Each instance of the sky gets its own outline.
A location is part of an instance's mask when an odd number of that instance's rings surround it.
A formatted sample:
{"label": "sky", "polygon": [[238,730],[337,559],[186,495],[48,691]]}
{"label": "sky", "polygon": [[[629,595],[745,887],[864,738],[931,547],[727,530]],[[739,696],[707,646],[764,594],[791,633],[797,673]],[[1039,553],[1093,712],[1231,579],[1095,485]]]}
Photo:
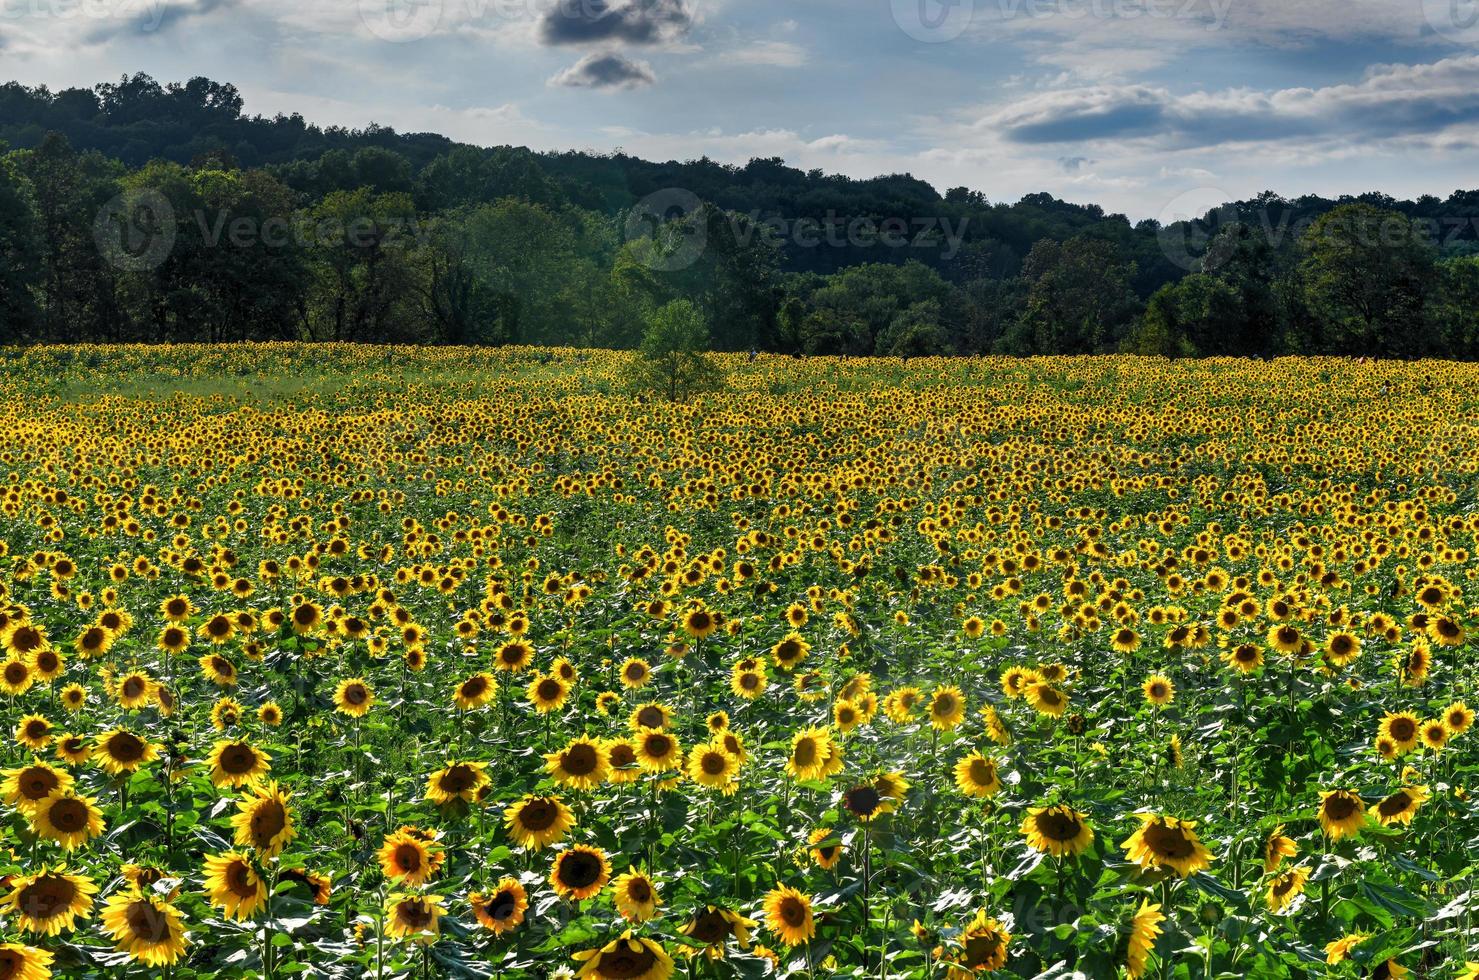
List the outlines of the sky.
{"label": "sky", "polygon": [[87,86],[141,70],[164,82],[203,75],[238,86],[249,113],[299,112],[312,123],[436,132],[481,145],[516,144],[540,149],[622,150],[649,159],[781,157],[794,166],[862,177],[908,172],[943,189],[964,185],[1002,202],[1040,191],[1140,218],[1173,220],[1269,189],[1288,196],[1382,191],[1401,198],[1479,188],[1479,0],[753,0],[0,0],[0,79],[50,87]]}

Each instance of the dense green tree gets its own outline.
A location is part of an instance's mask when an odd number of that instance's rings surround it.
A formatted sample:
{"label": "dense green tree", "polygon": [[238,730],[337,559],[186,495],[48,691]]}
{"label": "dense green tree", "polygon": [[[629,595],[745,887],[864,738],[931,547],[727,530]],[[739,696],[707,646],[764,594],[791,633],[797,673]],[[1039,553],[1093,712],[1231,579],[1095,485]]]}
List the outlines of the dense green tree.
{"label": "dense green tree", "polygon": [[673,402],[684,401],[698,393],[720,387],[723,382],[722,371],[708,354],[710,339],[709,330],[698,307],[690,301],[681,299],[669,302],[652,313],[633,364],[633,380],[640,391],[652,393]]}
{"label": "dense green tree", "polygon": [[[0,158],[0,335],[7,341],[27,338],[33,335],[39,323],[40,312],[33,292],[42,280],[42,269],[38,257],[38,243],[35,214],[12,165]],[[0,143],[0,157],[4,154],[4,146]]]}
{"label": "dense green tree", "polygon": [[1324,346],[1335,353],[1423,354],[1430,346],[1425,326],[1425,303],[1435,278],[1435,253],[1419,226],[1404,214],[1366,204],[1346,204],[1323,215],[1310,226],[1301,240],[1304,257],[1301,268],[1306,304],[1319,323]]}
{"label": "dense green tree", "polygon": [[1028,284],[1025,308],[1021,318],[1001,345],[1011,352],[1088,353],[1117,346],[1138,313],[1139,303],[1129,284],[1135,270],[1134,264],[1123,260],[1115,243],[1083,235],[1062,242],[1042,241],[1034,245],[1023,265],[1022,279]]}

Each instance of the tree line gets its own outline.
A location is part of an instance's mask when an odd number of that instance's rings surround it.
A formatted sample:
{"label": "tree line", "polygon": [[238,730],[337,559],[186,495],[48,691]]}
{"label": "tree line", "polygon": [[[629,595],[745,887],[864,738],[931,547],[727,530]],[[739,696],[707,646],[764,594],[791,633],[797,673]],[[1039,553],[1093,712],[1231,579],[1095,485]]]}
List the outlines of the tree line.
{"label": "tree line", "polygon": [[788,167],[776,158],[731,167],[706,159],[658,164],[621,153],[537,153],[520,147],[474,147],[434,135],[313,126],[298,116],[248,116],[234,87],[202,78],[166,85],[139,74],[83,90],[0,85],[0,342],[228,341],[274,339],[634,347],[676,302],[701,320],[718,349],[889,355],[1133,351],[1171,356],[1312,353],[1479,356],[1479,190],[1403,202],[1377,193],[1334,199],[1263,194],[1166,227],[1035,193],[1008,204],[964,187],[938,191],[907,174],[861,180]]}

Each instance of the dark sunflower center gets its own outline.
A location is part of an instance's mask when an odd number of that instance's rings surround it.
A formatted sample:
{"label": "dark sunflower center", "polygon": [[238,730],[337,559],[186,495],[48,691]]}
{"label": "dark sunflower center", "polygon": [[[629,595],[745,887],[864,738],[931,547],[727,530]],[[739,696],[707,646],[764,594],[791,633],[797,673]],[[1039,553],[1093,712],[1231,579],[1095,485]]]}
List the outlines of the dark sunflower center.
{"label": "dark sunflower center", "polygon": [[721,753],[709,752],[703,755],[700,762],[701,769],[707,776],[721,776],[727,769],[727,761]]}
{"label": "dark sunflower center", "polygon": [[53,804],[49,811],[49,820],[54,828],[63,833],[76,833],[87,828],[89,812],[85,804],[79,800],[64,798]]}
{"label": "dark sunflower center", "polygon": [[1382,816],[1391,817],[1405,812],[1412,801],[1406,791],[1400,791],[1382,800],[1378,806],[1378,811]]}
{"label": "dark sunflower center", "polygon": [[[600,976],[617,980],[624,980],[645,975],[657,962],[653,952],[641,944],[629,943],[619,943],[616,951],[601,954],[598,970]],[[633,945],[637,946],[636,950],[630,949]]]}
{"label": "dark sunflower center", "polygon": [[599,763],[599,756],[597,750],[594,746],[584,743],[580,743],[569,748],[563,755],[562,764],[568,773],[578,776],[588,775],[596,769]]}
{"label": "dark sunflower center", "polygon": [[399,920],[410,929],[414,931],[423,930],[429,926],[434,919],[429,904],[420,900],[407,900],[398,904],[396,913]]}
{"label": "dark sunflower center", "polygon": [[167,941],[170,936],[170,924],[168,918],[149,901],[135,901],[127,907],[125,918],[130,931],[135,937],[154,943]]}
{"label": "dark sunflower center", "polygon": [[441,776],[440,787],[445,791],[455,793],[463,792],[475,782],[474,771],[468,766],[459,764],[451,767]]}
{"label": "dark sunflower center", "polygon": [[393,857],[395,866],[404,873],[409,873],[419,870],[422,865],[420,848],[410,843],[404,843],[396,847]]}
{"label": "dark sunflower center", "polygon": [[512,918],[517,908],[516,896],[510,891],[504,890],[495,895],[486,906],[487,914],[496,921],[502,921]]}
{"label": "dark sunflower center", "polygon": [[126,732],[120,732],[111,737],[106,746],[109,753],[115,760],[126,763],[138,761],[144,755],[145,743],[136,736]]}
{"label": "dark sunflower center", "polygon": [[254,842],[260,849],[266,849],[271,843],[286,827],[287,815],[282,805],[275,800],[269,800],[258,804],[251,817],[250,826]]}
{"label": "dark sunflower center", "polygon": [[1081,823],[1072,815],[1059,810],[1051,810],[1038,815],[1036,819],[1037,830],[1044,837],[1054,841],[1063,842],[1075,839],[1081,831]]}
{"label": "dark sunflower center", "polygon": [[40,878],[24,888],[16,898],[16,909],[35,919],[49,919],[69,908],[77,894],[75,886],[65,878],[48,875]]}
{"label": "dark sunflower center", "polygon": [[730,934],[730,924],[721,913],[714,910],[710,910],[697,917],[694,921],[689,933],[690,937],[701,943],[713,945],[723,942]]}
{"label": "dark sunflower center", "polygon": [[256,767],[257,757],[255,753],[250,747],[240,743],[236,743],[226,747],[220,758],[221,768],[226,772],[233,775],[239,775],[250,772]]}
{"label": "dark sunflower center", "polygon": [[550,800],[541,798],[529,801],[519,812],[519,821],[527,830],[537,832],[548,829],[555,823],[558,812],[558,808]]}
{"label": "dark sunflower center", "polygon": [[1194,850],[1191,843],[1179,828],[1174,828],[1154,823],[1147,829],[1146,840],[1152,852],[1160,859],[1181,859],[1191,856]]}
{"label": "dark sunflower center", "polygon": [[861,786],[848,791],[845,800],[845,805],[850,812],[860,816],[869,816],[876,812],[882,801],[880,794],[872,786]]}
{"label": "dark sunflower center", "polygon": [[600,879],[601,863],[596,856],[584,851],[575,851],[566,854],[561,860],[559,867],[559,879],[566,886],[573,889],[587,888]]}
{"label": "dark sunflower center", "polygon": [[800,900],[788,896],[782,900],[778,907],[779,917],[789,926],[797,928],[803,925],[806,919],[807,912],[806,907]]}

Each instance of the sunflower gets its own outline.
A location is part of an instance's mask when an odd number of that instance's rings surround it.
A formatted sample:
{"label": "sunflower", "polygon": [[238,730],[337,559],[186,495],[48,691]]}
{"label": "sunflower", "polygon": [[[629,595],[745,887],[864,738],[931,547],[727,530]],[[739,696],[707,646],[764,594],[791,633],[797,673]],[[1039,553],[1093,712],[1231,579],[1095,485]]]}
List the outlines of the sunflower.
{"label": "sunflower", "polygon": [[0,784],[0,797],[8,804],[26,812],[44,800],[55,791],[71,789],[74,781],[71,775],[46,763],[34,761],[29,766],[3,771],[4,780]]}
{"label": "sunflower", "polygon": [[114,728],[98,736],[95,742],[94,758],[111,776],[134,772],[158,758],[159,746],[122,728]]}
{"label": "sunflower", "polygon": [[33,807],[27,815],[33,830],[38,836],[58,842],[66,851],[72,851],[104,832],[104,822],[100,811],[92,798],[78,794],[71,789],[57,789]]}
{"label": "sunflower", "polygon": [[621,784],[633,782],[641,777],[641,769],[637,756],[635,744],[629,739],[611,739],[600,742],[603,755],[606,760],[608,768],[607,781],[613,784]]}
{"label": "sunflower", "polygon": [[293,631],[299,634],[307,634],[312,633],[320,629],[324,621],[323,608],[316,603],[310,601],[297,604],[292,609],[288,617],[288,621]]}
{"label": "sunflower", "polygon": [[11,891],[0,906],[22,931],[52,936],[74,929],[77,917],[86,918],[93,906],[93,897],[98,891],[97,886],[86,876],[69,874],[63,869],[43,870],[38,873],[14,877],[9,880]]}
{"label": "sunflower", "polygon": [[162,652],[173,655],[180,654],[190,646],[190,632],[181,626],[165,626],[158,634],[155,645]]}
{"label": "sunflower", "polygon": [[1252,643],[1243,643],[1221,654],[1223,661],[1230,667],[1243,674],[1250,674],[1260,669],[1264,663],[1263,649]]}
{"label": "sunflower", "polygon": [[833,743],[829,730],[822,728],[808,728],[796,733],[792,739],[791,750],[786,762],[786,770],[794,779],[806,781],[821,778],[832,753]]}
{"label": "sunflower", "polygon": [[647,685],[652,680],[652,670],[649,662],[641,658],[631,657],[623,662],[619,670],[619,674],[621,685],[629,690],[639,690]]}
{"label": "sunflower", "polygon": [[116,698],[120,706],[128,710],[132,710],[145,707],[151,702],[153,695],[153,684],[150,677],[142,671],[133,671],[123,677],[117,684]]}
{"label": "sunflower", "polygon": [[1163,675],[1155,674],[1147,678],[1142,686],[1142,690],[1146,701],[1154,707],[1162,707],[1172,702],[1175,696],[1175,687],[1171,680]]}
{"label": "sunflower", "polygon": [[610,865],[604,850],[586,845],[574,845],[560,851],[555,855],[549,877],[550,884],[560,896],[574,900],[583,900],[597,895],[610,879]]}
{"label": "sunflower", "polygon": [[351,718],[359,718],[366,715],[375,702],[375,694],[373,688],[362,678],[349,678],[338,683],[334,696],[335,709]]}
{"label": "sunflower", "polygon": [[446,806],[458,800],[470,803],[476,801],[480,792],[492,782],[486,771],[486,764],[474,761],[450,762],[446,767],[431,774],[428,778],[426,794],[428,800],[439,806]]}
{"label": "sunflower", "polygon": [[496,669],[511,673],[517,673],[527,668],[534,655],[533,647],[523,640],[515,639],[503,643],[494,654],[494,665]]}
{"label": "sunflower", "polygon": [[386,835],[376,855],[382,872],[388,881],[412,887],[421,887],[432,877],[439,863],[435,852],[439,846],[417,835],[401,830]]}
{"label": "sunflower", "polygon": [[179,623],[188,620],[196,611],[190,599],[182,594],[169,597],[162,601],[159,607],[160,614],[168,622]]}
{"label": "sunflower", "polygon": [[1332,840],[1337,841],[1359,831],[1364,823],[1365,813],[1365,805],[1359,794],[1345,788],[1321,792],[1319,819],[1325,834]]}
{"label": "sunflower", "polygon": [[18,744],[33,751],[39,751],[45,748],[51,741],[51,724],[44,716],[37,714],[30,714],[21,718],[15,729],[15,739]]}
{"label": "sunflower", "polygon": [[131,958],[148,966],[157,967],[172,965],[183,956],[188,944],[183,920],[177,909],[165,898],[130,889],[113,895],[106,903],[101,917],[103,930],[114,939],[118,949],[128,953]]}
{"label": "sunflower", "polygon": [[1047,681],[1038,681],[1028,685],[1025,690],[1025,697],[1031,707],[1040,714],[1051,717],[1059,717],[1065,712],[1069,699],[1053,684]]}
{"label": "sunflower", "polygon": [[1212,856],[1196,835],[1193,822],[1151,813],[1138,813],[1141,826],[1121,844],[1130,860],[1136,862],[1145,870],[1170,869],[1184,878],[1210,866]]}
{"label": "sunflower", "polygon": [[957,950],[951,961],[961,969],[951,973],[966,976],[992,972],[1001,969],[1007,962],[1011,935],[1001,923],[989,917],[981,909],[956,939]]}
{"label": "sunflower", "polygon": [[332,881],[330,873],[320,873],[292,868],[280,870],[279,881],[293,882],[302,885],[310,891],[315,905],[322,906],[328,905],[332,896]]}
{"label": "sunflower", "polygon": [[210,779],[217,788],[239,788],[264,778],[271,770],[271,755],[254,747],[245,740],[234,741],[220,740],[215,743],[208,759],[211,770]]}
{"label": "sunflower", "polygon": [[638,870],[631,870],[617,877],[612,883],[614,903],[619,914],[633,923],[640,923],[652,918],[657,914],[657,909],[662,903],[656,884],[645,872]]}
{"label": "sunflower", "polygon": [[1300,653],[1305,641],[1297,628],[1287,622],[1271,627],[1266,637],[1267,643],[1280,653],[1291,655]]}
{"label": "sunflower", "polygon": [[88,698],[88,693],[85,687],[77,683],[71,683],[62,688],[60,695],[62,706],[69,711],[76,712],[80,710],[86,705]]}
{"label": "sunflower", "polygon": [[271,727],[275,727],[281,724],[283,720],[282,708],[274,701],[269,701],[262,704],[257,711],[258,720],[263,724]]}
{"label": "sunflower", "polygon": [[1390,739],[1400,755],[1416,747],[1420,736],[1420,722],[1416,715],[1410,712],[1391,713],[1387,712],[1378,729],[1379,735]]}
{"label": "sunflower", "polygon": [[206,856],[204,867],[206,896],[211,905],[221,909],[228,919],[245,920],[254,916],[258,909],[265,906],[268,896],[267,885],[258,875],[249,859],[238,851]]}
{"label": "sunflower", "polygon": [[1450,732],[1455,735],[1464,733],[1474,724],[1475,713],[1463,702],[1456,702],[1444,709],[1442,717]]}
{"label": "sunflower", "polygon": [[767,688],[769,683],[762,666],[733,670],[730,681],[730,689],[736,696],[749,700],[753,700],[761,696]]}
{"label": "sunflower", "polygon": [[821,827],[812,831],[808,837],[809,855],[816,865],[824,870],[829,870],[836,866],[841,858],[844,848],[831,828]]}
{"label": "sunflower", "polygon": [[419,943],[433,943],[440,934],[439,921],[445,913],[442,897],[437,895],[394,892],[386,899],[384,925],[386,935],[399,939],[410,939]]}
{"label": "sunflower", "polygon": [[964,698],[960,689],[952,685],[942,685],[936,687],[933,691],[927,708],[927,712],[931,726],[940,731],[951,731],[962,722],[965,716],[966,707]]}
{"label": "sunflower", "polygon": [[811,898],[789,886],[777,886],[768,892],[763,900],[767,926],[785,945],[794,947],[809,942],[816,934]]}
{"label": "sunflower", "polygon": [[1355,947],[1370,938],[1369,934],[1351,933],[1340,937],[1327,944],[1324,948],[1327,965],[1336,965],[1350,958]]}
{"label": "sunflower", "polygon": [[34,673],[29,663],[18,657],[12,656],[0,664],[0,691],[13,697],[23,694],[35,683]]}
{"label": "sunflower", "polygon": [[581,980],[667,980],[674,971],[673,961],[659,942],[645,938],[634,938],[629,929],[620,937],[601,947],[574,953],[573,958],[582,964],[575,976]]}
{"label": "sunflower", "polygon": [[521,846],[532,851],[537,851],[559,842],[575,824],[572,812],[557,796],[538,796],[530,794],[506,808],[504,818],[509,835]]}
{"label": "sunflower", "polygon": [[1401,789],[1369,807],[1368,812],[1381,826],[1390,826],[1394,824],[1409,825],[1421,804],[1429,798],[1429,792],[1426,786],[1410,786]]}
{"label": "sunflower", "polygon": [[544,675],[536,673],[527,688],[526,695],[529,702],[539,714],[546,714],[560,709],[566,702],[570,689],[568,684],[556,674]]}
{"label": "sunflower", "polygon": [[1284,833],[1285,826],[1281,823],[1273,829],[1265,840],[1263,847],[1263,856],[1265,873],[1272,873],[1278,869],[1284,859],[1294,857],[1298,852],[1298,844]]}
{"label": "sunflower", "polygon": [[486,704],[497,694],[498,688],[496,680],[492,675],[486,672],[480,672],[472,675],[461,682],[453,692],[453,702],[459,710],[470,711],[479,708]]}
{"label": "sunflower", "polygon": [[1423,722],[1421,729],[1421,736],[1423,744],[1430,750],[1434,752],[1441,751],[1446,745],[1450,736],[1449,730],[1444,720],[1440,719],[1434,719]]}
{"label": "sunflower", "polygon": [[811,647],[798,633],[791,632],[775,644],[770,651],[777,666],[786,671],[794,670],[809,654]]}
{"label": "sunflower", "polygon": [[682,761],[682,750],[677,738],[666,732],[655,729],[641,729],[633,739],[638,764],[645,770],[653,772],[661,772],[679,768]]}
{"label": "sunflower", "polygon": [[923,702],[923,694],[918,687],[906,686],[890,692],[884,699],[882,705],[885,715],[896,724],[907,724],[913,721],[915,709]]}
{"label": "sunflower", "polygon": [[66,764],[73,766],[79,766],[85,763],[91,758],[92,748],[85,736],[73,733],[64,733],[57,736],[54,741],[54,749],[56,757]]}
{"label": "sunflower", "polygon": [[1270,879],[1267,885],[1266,898],[1269,908],[1273,913],[1278,914],[1294,902],[1303,891],[1310,874],[1309,867],[1297,866]]}
{"label": "sunflower", "polygon": [[683,616],[682,627],[690,636],[699,639],[712,635],[720,626],[720,617],[706,608],[700,606],[690,610]]}
{"label": "sunflower", "polygon": [[51,953],[38,949],[14,943],[0,943],[0,980],[49,980],[53,975],[49,968],[54,958]]}
{"label": "sunflower", "polygon": [[735,776],[739,769],[739,760],[727,751],[721,743],[714,742],[695,748],[690,752],[687,769],[689,777],[695,782],[707,787],[727,791],[732,791]]}
{"label": "sunflower", "polygon": [[253,847],[261,857],[276,857],[296,835],[291,807],[287,804],[292,794],[281,789],[275,781],[255,784],[249,788],[247,796],[237,804],[239,812],[231,818],[237,846]]}
{"label": "sunflower", "polygon": [[995,761],[979,751],[975,751],[957,761],[954,769],[956,785],[964,795],[976,798],[988,798],[997,794],[1002,787]]}
{"label": "sunflower", "polygon": [[1030,847],[1058,858],[1076,856],[1084,852],[1093,842],[1094,834],[1086,816],[1064,803],[1050,806],[1030,808],[1021,826],[1021,831]]}
{"label": "sunflower", "polygon": [[638,706],[632,712],[628,720],[628,727],[635,732],[644,728],[667,729],[672,723],[672,710],[659,702],[649,702]]}
{"label": "sunflower", "polygon": [[584,737],[578,737],[570,741],[563,749],[545,755],[545,769],[562,785],[581,790],[592,789],[604,783],[610,772],[606,756],[599,741]]}
{"label": "sunflower", "polygon": [[515,877],[507,876],[498,881],[491,893],[472,892],[468,897],[475,919],[483,926],[498,936],[515,929],[523,923],[528,906],[527,894],[522,884]]}
{"label": "sunflower", "polygon": [[1127,977],[1131,980],[1137,980],[1145,974],[1157,938],[1161,933],[1161,924],[1165,918],[1160,904],[1153,904],[1144,899],[1131,920],[1127,956]]}
{"label": "sunflower", "polygon": [[683,934],[703,946],[705,955],[714,960],[724,955],[723,947],[732,935],[741,950],[750,950],[750,930],[755,928],[758,923],[723,907],[708,905],[680,930]]}

